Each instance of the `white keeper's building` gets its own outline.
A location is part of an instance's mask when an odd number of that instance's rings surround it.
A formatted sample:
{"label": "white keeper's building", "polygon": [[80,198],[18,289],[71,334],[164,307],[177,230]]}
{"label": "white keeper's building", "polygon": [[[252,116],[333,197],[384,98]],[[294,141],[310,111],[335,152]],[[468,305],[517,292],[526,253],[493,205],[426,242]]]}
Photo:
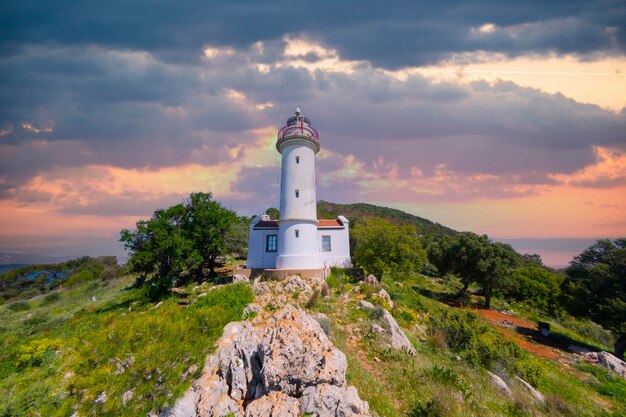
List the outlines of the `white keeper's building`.
{"label": "white keeper's building", "polygon": [[330,266],[351,267],[349,248],[349,222],[345,217],[339,216],[335,219],[317,219],[316,201],[315,156],[320,150],[319,133],[312,127],[310,119],[302,115],[298,107],[294,116],[289,118],[286,125],[278,131],[276,149],[282,154],[280,193],[280,219],[270,219],[268,215],[254,216],[250,225],[247,268],[272,270],[301,271],[324,270]]}

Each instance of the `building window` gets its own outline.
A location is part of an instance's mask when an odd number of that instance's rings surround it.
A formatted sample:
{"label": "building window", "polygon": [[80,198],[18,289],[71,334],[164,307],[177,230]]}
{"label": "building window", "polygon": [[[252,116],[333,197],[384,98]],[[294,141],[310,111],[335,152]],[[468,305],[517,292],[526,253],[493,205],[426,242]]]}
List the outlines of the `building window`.
{"label": "building window", "polygon": [[297,156],[296,156],[295,160],[296,158],[296,163],[299,164],[300,160],[300,158],[301,157]]}
{"label": "building window", "polygon": [[295,237],[298,238],[299,238],[299,231],[297,228],[295,231]]}
{"label": "building window", "polygon": [[295,194],[296,198],[299,198],[299,190],[295,190]]}
{"label": "building window", "polygon": [[331,236],[329,235],[323,235],[322,238],[322,251],[325,252],[331,252]]}
{"label": "building window", "polygon": [[266,252],[276,252],[277,250],[277,235],[266,235]]}

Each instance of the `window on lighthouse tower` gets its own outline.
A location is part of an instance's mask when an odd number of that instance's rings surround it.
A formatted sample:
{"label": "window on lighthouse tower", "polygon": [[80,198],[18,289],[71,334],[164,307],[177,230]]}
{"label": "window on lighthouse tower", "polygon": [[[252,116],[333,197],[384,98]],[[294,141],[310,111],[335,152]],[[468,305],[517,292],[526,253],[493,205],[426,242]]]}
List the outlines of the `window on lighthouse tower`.
{"label": "window on lighthouse tower", "polygon": [[295,197],[298,198],[299,198],[299,190],[295,190]]}
{"label": "window on lighthouse tower", "polygon": [[297,156],[296,156],[295,160],[296,158],[296,163],[299,164],[300,158],[301,157]]}

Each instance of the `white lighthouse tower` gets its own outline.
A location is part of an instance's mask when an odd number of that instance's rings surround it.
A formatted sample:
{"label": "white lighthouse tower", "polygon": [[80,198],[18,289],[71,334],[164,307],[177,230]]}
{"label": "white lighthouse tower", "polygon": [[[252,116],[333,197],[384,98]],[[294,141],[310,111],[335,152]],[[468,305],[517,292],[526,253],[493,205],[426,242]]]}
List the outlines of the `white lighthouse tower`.
{"label": "white lighthouse tower", "polygon": [[322,267],[318,242],[316,200],[315,157],[320,150],[319,136],[317,131],[312,127],[309,119],[303,115],[298,106],[294,116],[288,119],[286,125],[279,131],[276,147],[278,152],[282,154],[280,200],[280,215],[278,237],[279,244],[276,262],[276,269],[317,269]]}
{"label": "white lighthouse tower", "polygon": [[330,266],[342,267],[346,268],[351,267],[349,248],[349,222],[344,216],[338,216],[334,219],[317,219],[315,157],[320,150],[319,133],[312,127],[310,119],[304,116],[298,106],[295,113],[278,132],[276,148],[282,156],[280,196],[280,219],[272,219],[266,214],[251,219],[246,272],[253,275],[265,271],[266,277],[273,274],[279,276],[286,273],[321,274]]}

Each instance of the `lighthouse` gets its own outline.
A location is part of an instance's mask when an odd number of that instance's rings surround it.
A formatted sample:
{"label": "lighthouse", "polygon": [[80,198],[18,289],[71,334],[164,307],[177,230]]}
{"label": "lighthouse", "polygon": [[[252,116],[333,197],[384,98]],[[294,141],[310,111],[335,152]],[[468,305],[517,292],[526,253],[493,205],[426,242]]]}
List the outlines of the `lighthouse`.
{"label": "lighthouse", "polygon": [[303,115],[299,107],[295,110],[295,115],[289,118],[286,125],[278,133],[276,147],[281,156],[280,213],[278,240],[283,243],[279,246],[276,262],[276,269],[317,269],[323,267],[319,253],[318,244],[316,200],[315,158],[320,149],[319,136],[317,131],[311,126],[311,121]]}
{"label": "lighthouse", "polygon": [[281,156],[281,176],[279,205],[280,209],[280,219],[272,219],[266,214],[254,217],[250,224],[247,270],[263,270],[267,274],[275,273],[282,275],[289,273],[298,273],[310,275],[321,275],[330,266],[351,267],[349,248],[349,222],[343,215],[333,219],[317,219],[316,174],[315,159],[321,149],[319,134],[312,125],[311,120],[303,115],[301,109],[297,107],[294,114],[278,132],[277,136],[276,147]]}

